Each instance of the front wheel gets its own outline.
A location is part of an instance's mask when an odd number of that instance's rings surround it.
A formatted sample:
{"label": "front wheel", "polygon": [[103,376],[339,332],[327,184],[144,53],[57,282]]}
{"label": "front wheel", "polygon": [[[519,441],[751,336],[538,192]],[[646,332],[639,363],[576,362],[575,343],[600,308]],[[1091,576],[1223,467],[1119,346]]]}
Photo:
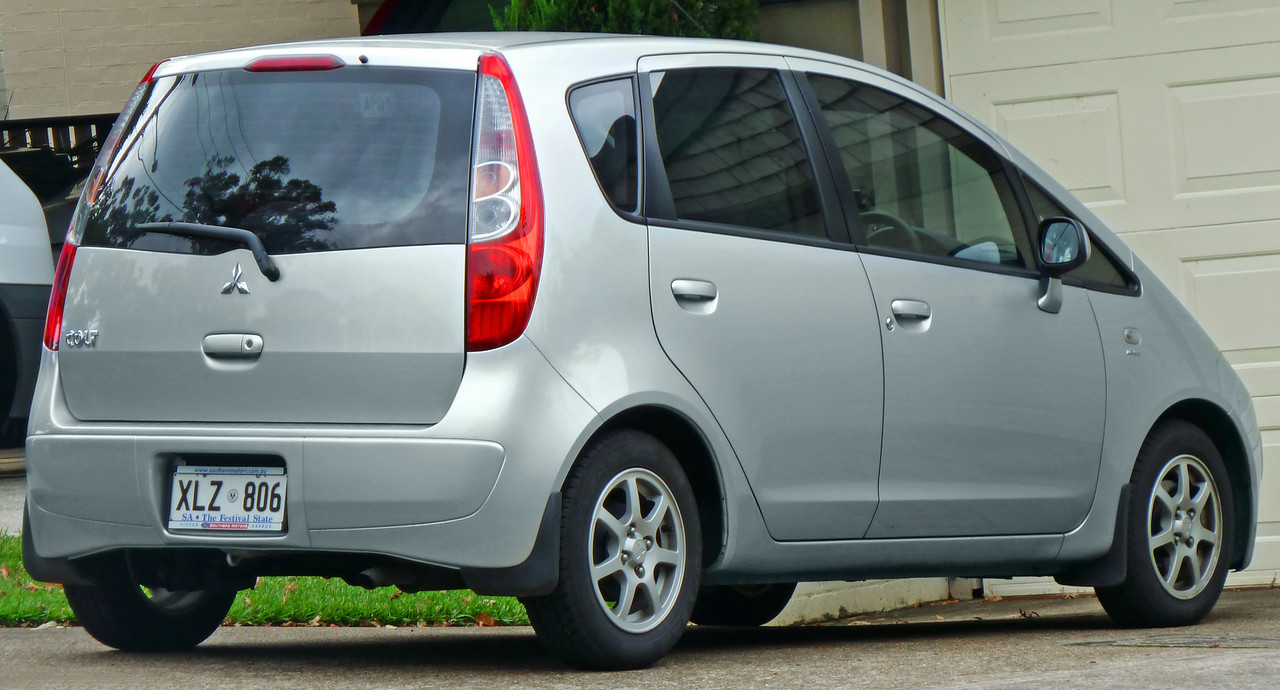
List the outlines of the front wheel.
{"label": "front wheel", "polygon": [[1132,475],[1126,551],[1127,578],[1118,586],[1097,588],[1098,599],[1109,615],[1122,626],[1157,627],[1192,625],[1205,617],[1219,598],[1229,568],[1234,520],[1234,503],[1229,479],[1217,448],[1200,428],[1176,419],[1156,427],[1142,447]]}
{"label": "front wheel", "polygon": [[551,651],[572,664],[594,669],[634,669],[652,665],[674,646],[689,620],[701,575],[701,537],[698,511],[691,486],[671,451],[651,435],[631,430],[614,433],[590,445],[564,482],[559,585],[550,595],[523,599],[538,636]]}
{"label": "front wheel", "polygon": [[105,579],[90,585],[65,585],[64,590],[67,600],[80,623],[90,635],[103,644],[125,651],[149,652],[180,651],[194,647],[209,637],[221,625],[229,610],[237,592],[219,589],[193,590],[143,589],[125,571],[113,573]]}

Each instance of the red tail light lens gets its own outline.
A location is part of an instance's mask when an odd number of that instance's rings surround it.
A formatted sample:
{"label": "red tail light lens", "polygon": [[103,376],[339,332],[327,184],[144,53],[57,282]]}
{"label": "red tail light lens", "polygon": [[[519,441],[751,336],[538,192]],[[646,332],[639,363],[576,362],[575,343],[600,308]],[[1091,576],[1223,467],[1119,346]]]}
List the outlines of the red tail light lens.
{"label": "red tail light lens", "polygon": [[480,59],[474,147],[467,269],[467,349],[471,351],[490,350],[510,343],[523,333],[532,311],[541,267],[543,239],[543,206],[538,171],[527,115],[508,63],[498,54],[484,54]]}
{"label": "red tail light lens", "polygon": [[45,322],[44,341],[45,347],[52,351],[57,351],[60,338],[62,319],[69,279],[77,248],[77,244],[70,237],[63,245],[57,265]]}

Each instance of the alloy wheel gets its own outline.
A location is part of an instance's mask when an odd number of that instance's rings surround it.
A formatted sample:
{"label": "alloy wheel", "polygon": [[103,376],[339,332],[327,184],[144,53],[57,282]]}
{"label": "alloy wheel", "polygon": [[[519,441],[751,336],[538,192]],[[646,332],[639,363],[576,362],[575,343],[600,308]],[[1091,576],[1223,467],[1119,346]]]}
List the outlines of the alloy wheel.
{"label": "alloy wheel", "polygon": [[1148,512],[1148,549],[1157,577],[1166,591],[1179,599],[1191,599],[1205,589],[1214,574],[1221,550],[1223,530],[1221,504],[1212,475],[1203,462],[1194,456],[1184,454],[1171,459],[1159,472],[1150,497]]}
{"label": "alloy wheel", "polygon": [[677,600],[685,572],[687,553],[683,519],[671,490],[657,474],[642,468],[632,468],[615,475],[605,486],[596,503],[592,518],[589,539],[591,580],[594,584],[596,599],[614,625],[628,633],[643,633],[661,624],[672,610]]}

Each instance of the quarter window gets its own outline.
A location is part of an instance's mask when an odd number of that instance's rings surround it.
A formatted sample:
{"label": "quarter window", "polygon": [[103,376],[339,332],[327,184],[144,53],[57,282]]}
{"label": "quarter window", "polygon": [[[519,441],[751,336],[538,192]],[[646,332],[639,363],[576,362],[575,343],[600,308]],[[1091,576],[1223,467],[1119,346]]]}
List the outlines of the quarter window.
{"label": "quarter window", "polygon": [[826,236],[811,164],[778,72],[764,69],[709,68],[673,70],[651,74],[656,134],[677,218],[812,236]]}
{"label": "quarter window", "polygon": [[629,78],[592,84],[578,88],[571,92],[569,99],[570,110],[580,139],[602,191],[608,200],[620,211],[636,212],[638,195],[638,166],[635,104],[632,82]]}
{"label": "quarter window", "polygon": [[823,117],[832,131],[860,218],[866,246],[958,259],[969,262],[1029,268],[1029,244],[1011,189],[999,158],[990,149],[938,114],[890,93],[858,82],[820,75],[809,75],[809,81],[818,99]]}
{"label": "quarter window", "polygon": [[[1075,278],[1087,284],[1124,289],[1132,287],[1130,282],[1116,265],[1114,261],[1098,243],[1094,242],[1092,253],[1083,265],[1065,274],[1066,277]],[[1039,221],[1052,217],[1072,217],[1057,202],[1035,184],[1024,178],[1027,193]]]}

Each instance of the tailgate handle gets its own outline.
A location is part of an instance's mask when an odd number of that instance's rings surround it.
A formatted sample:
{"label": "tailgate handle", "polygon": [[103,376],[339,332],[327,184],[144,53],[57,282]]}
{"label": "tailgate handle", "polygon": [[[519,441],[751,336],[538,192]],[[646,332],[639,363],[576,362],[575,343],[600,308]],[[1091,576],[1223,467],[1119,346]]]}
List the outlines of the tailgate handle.
{"label": "tailgate handle", "polygon": [[202,350],[208,356],[214,358],[256,358],[261,355],[263,348],[263,338],[256,334],[210,334],[203,339]]}

